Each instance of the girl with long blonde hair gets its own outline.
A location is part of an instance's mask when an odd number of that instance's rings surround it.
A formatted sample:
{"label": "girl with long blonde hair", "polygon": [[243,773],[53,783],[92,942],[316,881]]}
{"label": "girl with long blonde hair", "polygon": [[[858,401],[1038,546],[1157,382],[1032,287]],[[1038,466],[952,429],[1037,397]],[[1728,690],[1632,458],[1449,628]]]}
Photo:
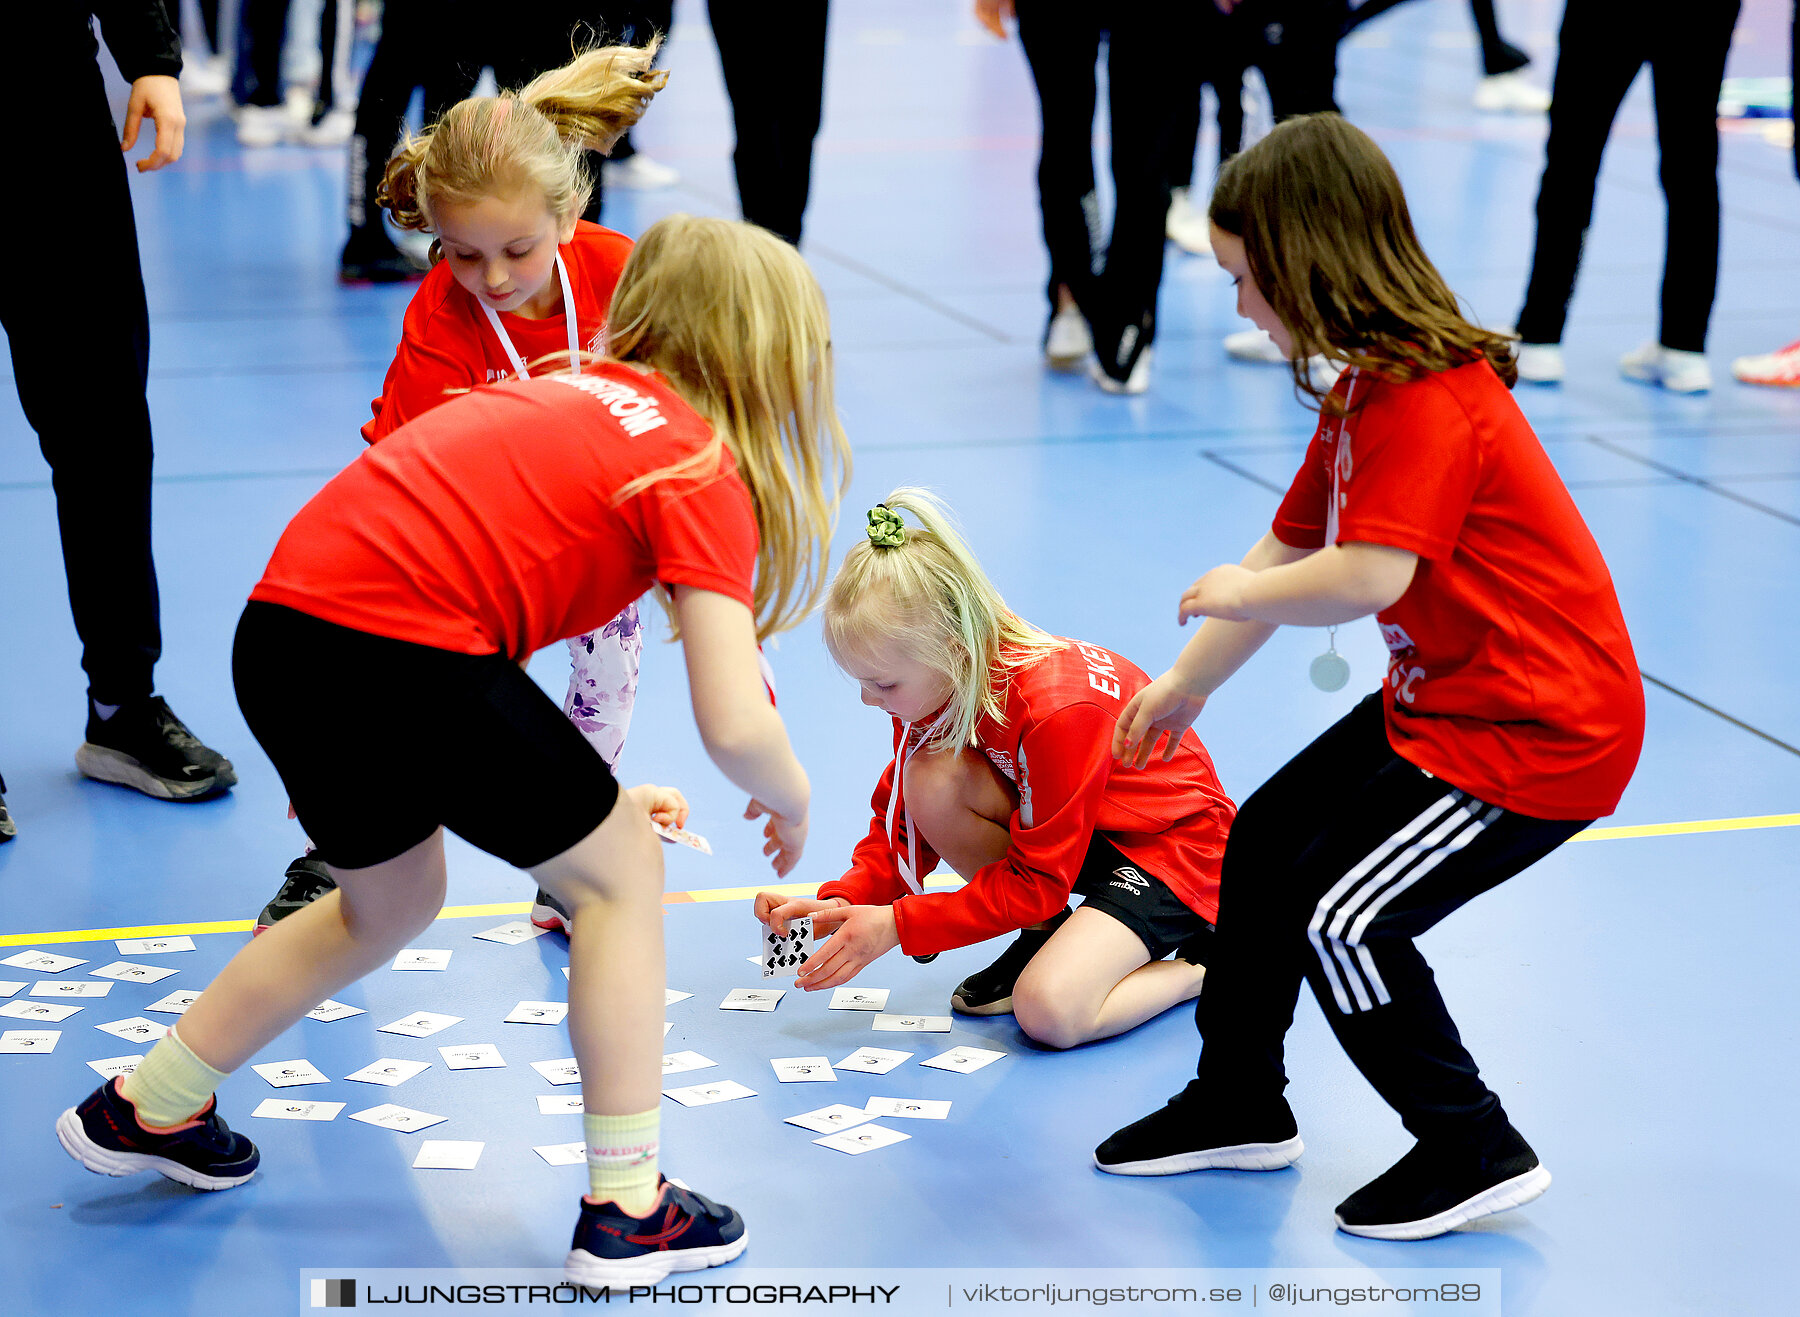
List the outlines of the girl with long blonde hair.
{"label": "girl with long blonde hair", "polygon": [[[739,1214],[658,1175],[663,995],[662,857],[642,789],[629,794],[519,663],[551,640],[591,629],[655,583],[670,589],[689,674],[695,721],[712,760],[750,798],[777,876],[790,872],[806,845],[810,788],[759,676],[757,640],[793,626],[814,604],[849,452],[833,406],[829,328],[823,298],[799,255],[768,233],[728,221],[671,216],[650,228],[621,275],[612,353],[581,372],[506,382],[437,407],[362,454],[294,517],[244,611],[233,661],[240,702],[336,885],[244,947],[133,1074],[101,1088],[58,1121],[63,1146],[87,1167],[114,1176],[146,1169],[203,1189],[229,1188],[251,1177],[259,1153],[217,1117],[214,1088],[323,999],[388,961],[437,916],[445,893],[444,829],[523,869],[571,912],[568,1028],[582,1076],[589,1181],[565,1270],[575,1284],[625,1286],[731,1260],[747,1240]],[[364,774],[347,777],[338,740],[318,736],[320,725],[355,727]]]}

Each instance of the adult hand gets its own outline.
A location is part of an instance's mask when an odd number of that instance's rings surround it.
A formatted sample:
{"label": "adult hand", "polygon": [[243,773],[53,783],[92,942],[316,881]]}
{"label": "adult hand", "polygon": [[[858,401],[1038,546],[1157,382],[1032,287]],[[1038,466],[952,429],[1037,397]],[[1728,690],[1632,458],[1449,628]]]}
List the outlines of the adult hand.
{"label": "adult hand", "polygon": [[798,864],[804,849],[808,832],[808,820],[804,814],[797,819],[786,818],[774,812],[757,800],[751,799],[743,816],[748,820],[766,816],[764,855],[772,857],[771,863],[777,877],[784,877]]}
{"label": "adult hand", "polygon": [[186,118],[181,100],[178,79],[167,75],[146,75],[133,81],[127,107],[121,149],[127,153],[136,145],[142,120],[149,117],[155,125],[155,144],[151,154],[137,161],[135,167],[140,172],[151,172],[178,161],[183,151]]}
{"label": "adult hand", "polygon": [[1193,695],[1184,690],[1170,672],[1164,674],[1134,694],[1123,709],[1114,730],[1112,749],[1114,757],[1137,769],[1144,768],[1162,740],[1162,757],[1166,762],[1174,756],[1181,737],[1202,711],[1208,697]]}
{"label": "adult hand", "polygon": [[757,893],[753,905],[753,913],[757,919],[778,935],[786,935],[790,920],[812,914],[820,910],[835,908],[849,903],[840,899],[825,900],[766,891]]}
{"label": "adult hand", "polygon": [[1015,0],[975,0],[975,16],[982,25],[997,38],[1004,40],[1009,36],[1004,21],[1015,18]]}
{"label": "adult hand", "polygon": [[813,913],[815,939],[829,932],[830,938],[823,948],[816,951],[796,980],[806,992],[836,987],[848,982],[869,963],[899,945],[896,920],[892,906],[865,906],[845,905]]}
{"label": "adult hand", "polygon": [[1215,617],[1225,621],[1237,622],[1250,620],[1242,610],[1243,589],[1254,579],[1256,573],[1235,563],[1216,567],[1194,582],[1181,597],[1177,618],[1183,626],[1192,617]]}

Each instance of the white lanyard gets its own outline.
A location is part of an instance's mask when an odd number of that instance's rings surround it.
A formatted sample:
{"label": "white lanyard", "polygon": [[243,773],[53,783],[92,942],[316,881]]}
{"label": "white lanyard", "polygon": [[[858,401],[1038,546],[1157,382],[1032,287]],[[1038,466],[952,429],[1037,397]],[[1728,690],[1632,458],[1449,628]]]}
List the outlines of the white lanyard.
{"label": "white lanyard", "polygon": [[[925,888],[917,875],[918,863],[916,832],[905,809],[904,796],[904,783],[907,764],[918,747],[911,743],[912,724],[905,722],[900,746],[896,754],[894,783],[891,791],[886,823],[891,853],[895,853],[896,864],[903,880],[913,894],[922,894]],[[896,847],[898,828],[903,816],[907,824],[908,853],[906,857],[898,856]]]}
{"label": "white lanyard", "polygon": [[1348,427],[1348,409],[1358,377],[1358,368],[1352,368],[1344,399],[1346,413],[1338,421],[1338,433],[1331,464],[1331,488],[1327,514],[1325,546],[1330,547],[1337,543],[1340,505],[1342,501],[1341,482],[1349,477],[1351,462],[1351,448]]}
{"label": "white lanyard", "polygon": [[[580,353],[577,317],[570,279],[559,251],[555,258],[563,296],[571,374],[580,375]],[[494,333],[513,366],[519,379],[530,378],[525,363],[504,327],[497,312],[485,301],[481,306]]]}

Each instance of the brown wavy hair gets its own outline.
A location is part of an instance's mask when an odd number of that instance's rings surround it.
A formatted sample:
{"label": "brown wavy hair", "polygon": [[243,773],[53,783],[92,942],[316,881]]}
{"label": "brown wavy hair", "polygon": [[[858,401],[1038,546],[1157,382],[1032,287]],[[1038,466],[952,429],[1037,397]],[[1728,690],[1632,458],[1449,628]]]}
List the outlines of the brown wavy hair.
{"label": "brown wavy hair", "polygon": [[1292,368],[1296,391],[1328,414],[1342,414],[1342,404],[1312,381],[1307,360],[1319,354],[1394,380],[1411,380],[1485,358],[1510,389],[1518,377],[1510,337],[1474,325],[1419,243],[1397,173],[1373,139],[1338,115],[1327,113],[1290,118],[1223,168],[1209,207],[1210,222],[1244,242],[1246,264],[1260,291],[1293,338]]}
{"label": "brown wavy hair", "polygon": [[559,224],[582,214],[593,190],[583,157],[586,149],[607,153],[621,136],[639,121],[654,94],[666,84],[668,73],[651,67],[660,42],[659,37],[640,47],[612,46],[587,50],[562,67],[540,75],[521,90],[460,101],[423,133],[406,138],[390,159],[376,197],[402,229],[433,230],[432,207],[443,203],[466,204],[526,186],[538,188]]}

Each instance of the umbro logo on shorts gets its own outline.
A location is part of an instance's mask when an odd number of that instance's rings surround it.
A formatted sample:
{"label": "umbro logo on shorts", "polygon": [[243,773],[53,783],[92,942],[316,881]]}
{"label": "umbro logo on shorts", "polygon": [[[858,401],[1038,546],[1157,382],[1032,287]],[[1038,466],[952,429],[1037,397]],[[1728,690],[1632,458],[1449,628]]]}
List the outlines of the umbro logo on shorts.
{"label": "umbro logo on shorts", "polygon": [[1121,866],[1113,871],[1115,880],[1109,885],[1140,894],[1148,890],[1150,883],[1148,878],[1133,866]]}

